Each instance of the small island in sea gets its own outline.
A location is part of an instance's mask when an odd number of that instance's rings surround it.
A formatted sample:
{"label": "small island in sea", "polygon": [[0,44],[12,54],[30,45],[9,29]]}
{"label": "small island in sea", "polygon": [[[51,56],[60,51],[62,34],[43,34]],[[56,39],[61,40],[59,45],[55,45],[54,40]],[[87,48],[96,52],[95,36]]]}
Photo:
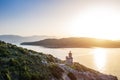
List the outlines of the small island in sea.
{"label": "small island in sea", "polygon": [[120,48],[120,41],[118,40],[114,41],[112,40],[98,39],[94,38],[80,37],[81,38],[77,37],[71,37],[67,38],[55,39],[46,39],[38,41],[32,42],[24,42],[20,44],[23,45],[30,45],[41,46],[49,48],[87,48],[96,47],[111,48]]}
{"label": "small island in sea", "polygon": [[15,46],[17,45],[13,45],[9,43],[6,43],[2,41],[0,41],[0,80],[118,80],[116,76],[108,75],[104,74],[89,68],[79,63],[73,61],[72,53],[70,51],[67,57],[66,55],[66,60],[61,60],[49,54],[45,54],[41,52],[37,52],[32,50],[30,50],[20,47]]}

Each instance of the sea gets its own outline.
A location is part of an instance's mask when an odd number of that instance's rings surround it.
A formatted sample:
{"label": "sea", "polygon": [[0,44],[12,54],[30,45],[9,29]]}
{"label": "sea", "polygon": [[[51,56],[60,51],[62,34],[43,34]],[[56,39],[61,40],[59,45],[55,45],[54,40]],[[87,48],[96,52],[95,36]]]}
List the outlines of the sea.
{"label": "sea", "polygon": [[58,58],[62,60],[65,60],[66,56],[68,56],[69,51],[73,52],[72,53],[73,59],[74,62],[78,62],[83,65],[84,65],[89,68],[93,69],[105,74],[117,76],[118,78],[118,80],[120,80],[120,48],[101,48],[97,47],[91,48],[47,48],[39,46],[22,45],[21,45],[18,45],[18,46],[29,49],[39,52],[43,52],[45,54],[52,54],[53,56]]}

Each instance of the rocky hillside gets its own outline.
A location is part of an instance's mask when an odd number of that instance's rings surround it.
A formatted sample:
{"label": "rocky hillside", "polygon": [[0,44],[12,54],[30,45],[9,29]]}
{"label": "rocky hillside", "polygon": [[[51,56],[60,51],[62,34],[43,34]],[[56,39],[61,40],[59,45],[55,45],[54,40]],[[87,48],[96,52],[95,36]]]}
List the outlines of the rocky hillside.
{"label": "rocky hillside", "polygon": [[65,62],[60,60],[61,59],[56,58],[49,54],[45,54],[38,52],[34,52],[36,51],[29,50],[19,47],[18,47],[15,45],[14,45],[0,41],[0,80],[117,80],[117,77],[110,75],[106,75],[96,71],[88,68],[78,63],[74,63],[73,65],[70,66],[63,63]]}

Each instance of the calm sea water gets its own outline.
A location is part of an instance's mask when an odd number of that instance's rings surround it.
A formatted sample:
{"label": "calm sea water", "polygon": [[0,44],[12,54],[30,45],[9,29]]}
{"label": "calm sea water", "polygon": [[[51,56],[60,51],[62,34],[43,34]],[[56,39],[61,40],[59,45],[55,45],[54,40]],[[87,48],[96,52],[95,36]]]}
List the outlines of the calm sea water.
{"label": "calm sea water", "polygon": [[84,65],[88,67],[99,71],[106,74],[114,75],[118,77],[120,80],[120,48],[46,48],[38,46],[28,46],[18,45],[25,48],[34,50],[40,52],[42,52],[46,54],[51,54],[56,57],[60,59],[65,60],[65,58],[68,54],[70,50],[73,54],[74,63],[75,62],[79,62],[79,63]]}

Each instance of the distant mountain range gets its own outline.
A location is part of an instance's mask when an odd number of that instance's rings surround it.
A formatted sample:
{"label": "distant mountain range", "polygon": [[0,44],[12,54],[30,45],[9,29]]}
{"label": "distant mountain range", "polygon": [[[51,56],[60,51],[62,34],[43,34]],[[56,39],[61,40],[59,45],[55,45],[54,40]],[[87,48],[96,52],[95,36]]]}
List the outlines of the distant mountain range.
{"label": "distant mountain range", "polygon": [[71,38],[67,38],[55,39],[45,39],[40,41],[30,42],[25,42],[20,44],[25,45],[33,45],[46,47],[51,48],[84,48],[97,47],[112,48],[120,48],[120,41],[116,41],[101,39],[92,38],[82,37],[78,38],[74,37],[69,37]]}
{"label": "distant mountain range", "polygon": [[48,38],[56,38],[53,36],[43,36],[45,35],[39,36],[29,36],[25,37],[16,35],[0,35],[0,40],[10,43],[14,43],[12,44],[16,43],[14,44],[19,44],[23,42],[28,42],[42,40]]}

